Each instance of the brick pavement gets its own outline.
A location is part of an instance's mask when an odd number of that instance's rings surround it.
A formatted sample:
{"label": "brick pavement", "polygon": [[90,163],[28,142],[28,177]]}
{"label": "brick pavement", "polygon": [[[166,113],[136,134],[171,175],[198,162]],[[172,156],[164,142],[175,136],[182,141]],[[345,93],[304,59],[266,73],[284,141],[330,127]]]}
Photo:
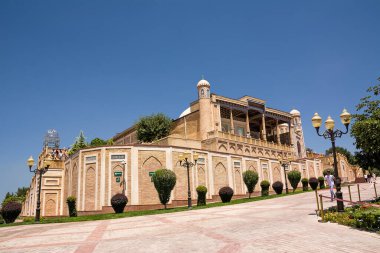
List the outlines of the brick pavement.
{"label": "brick pavement", "polygon": [[[307,252],[311,251],[340,252],[380,252],[380,235],[353,229],[333,223],[318,223],[315,214],[315,196],[313,192],[263,201],[228,206],[176,213],[126,218],[112,220],[57,224],[43,224],[0,228],[0,252],[7,252],[11,253],[50,252],[80,253],[101,252],[217,252],[223,253],[232,252]],[[374,195],[373,186],[366,184],[360,185],[362,199],[370,198]],[[325,208],[333,204],[327,198],[324,202]],[[353,200],[357,199],[356,187],[353,191]],[[347,189],[344,188],[344,197],[348,199]],[[330,194],[327,190],[321,192],[325,195]]]}

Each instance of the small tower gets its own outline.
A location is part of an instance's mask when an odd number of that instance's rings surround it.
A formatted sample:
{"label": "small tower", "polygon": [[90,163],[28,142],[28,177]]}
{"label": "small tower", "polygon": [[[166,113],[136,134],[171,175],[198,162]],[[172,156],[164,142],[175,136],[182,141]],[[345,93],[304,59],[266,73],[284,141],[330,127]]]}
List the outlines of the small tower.
{"label": "small tower", "polygon": [[291,127],[290,131],[292,140],[291,140],[294,145],[294,151],[297,157],[300,158],[305,158],[306,156],[306,150],[305,146],[303,130],[302,128],[301,115],[299,111],[295,109],[289,112],[292,116]]}
{"label": "small tower", "polygon": [[210,88],[210,83],[202,78],[203,79],[199,81],[197,85],[198,95],[200,119],[200,134],[201,140],[207,139],[207,133],[212,130],[212,116],[211,109]]}

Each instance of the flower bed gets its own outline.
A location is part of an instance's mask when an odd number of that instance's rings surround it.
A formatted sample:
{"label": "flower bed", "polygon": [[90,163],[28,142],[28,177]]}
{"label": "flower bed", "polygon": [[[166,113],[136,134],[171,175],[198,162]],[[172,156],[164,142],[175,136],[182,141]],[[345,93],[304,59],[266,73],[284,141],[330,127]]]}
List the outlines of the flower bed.
{"label": "flower bed", "polygon": [[345,211],[340,213],[333,209],[327,211],[324,216],[324,220],[356,228],[359,228],[364,230],[376,232],[380,232],[380,209],[373,207],[367,207],[356,205],[355,206],[346,208]]}

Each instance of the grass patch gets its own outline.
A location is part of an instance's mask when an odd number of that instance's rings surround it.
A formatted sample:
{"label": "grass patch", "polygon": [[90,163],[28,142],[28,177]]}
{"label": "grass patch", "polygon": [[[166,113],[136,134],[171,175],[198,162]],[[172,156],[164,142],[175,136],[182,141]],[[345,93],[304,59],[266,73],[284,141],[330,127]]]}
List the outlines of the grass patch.
{"label": "grass patch", "polygon": [[[86,221],[104,220],[138,216],[151,215],[161,214],[166,213],[173,213],[177,212],[188,211],[187,205],[184,207],[180,207],[164,209],[153,210],[135,211],[131,211],[118,214],[113,213],[107,214],[100,214],[83,216],[73,217],[42,218],[40,224],[57,223],[77,222]],[[297,190],[294,193],[289,191],[289,194],[284,194],[277,195],[275,194],[267,196],[262,196],[232,200],[228,203],[224,203],[220,202],[210,203],[205,206],[198,206],[194,205],[192,209],[193,210],[233,205],[264,200],[271,199],[288,196],[303,193],[305,192],[301,190]],[[10,226],[25,225],[29,225],[34,224],[34,217],[27,217],[24,222],[15,223],[7,224],[0,224],[0,227]],[[312,190],[307,191],[311,192]]]}

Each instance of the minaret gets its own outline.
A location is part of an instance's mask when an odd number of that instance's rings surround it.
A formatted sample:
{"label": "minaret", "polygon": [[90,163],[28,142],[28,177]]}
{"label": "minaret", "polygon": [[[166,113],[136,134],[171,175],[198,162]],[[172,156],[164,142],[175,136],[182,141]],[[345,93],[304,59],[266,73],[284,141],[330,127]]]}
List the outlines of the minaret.
{"label": "minaret", "polygon": [[199,116],[200,134],[201,140],[207,139],[207,133],[212,130],[212,118],[210,92],[210,85],[208,81],[203,79],[199,81],[197,85],[199,104],[199,108],[200,118]]}
{"label": "minaret", "polygon": [[295,109],[293,109],[290,113],[292,116],[291,128],[290,131],[292,131],[292,142],[294,145],[294,151],[297,157],[300,158],[305,158],[306,156],[306,151],[302,126],[301,117],[301,115],[299,111]]}

